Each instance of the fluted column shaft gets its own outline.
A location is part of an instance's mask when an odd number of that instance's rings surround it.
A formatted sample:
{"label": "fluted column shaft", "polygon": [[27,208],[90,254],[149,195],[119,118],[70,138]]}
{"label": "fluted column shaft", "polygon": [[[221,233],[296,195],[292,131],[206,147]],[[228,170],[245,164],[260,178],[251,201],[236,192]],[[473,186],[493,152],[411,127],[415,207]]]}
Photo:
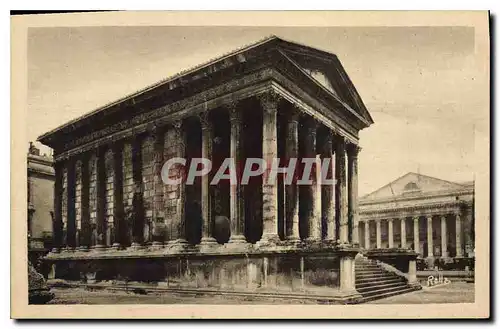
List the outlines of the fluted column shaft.
{"label": "fluted column shaft", "polygon": [[370,249],[370,222],[371,221],[367,220],[363,223],[365,223],[364,227],[365,227],[364,233],[365,245],[365,249]]}
{"label": "fluted column shaft", "polygon": [[91,231],[90,208],[90,172],[89,165],[90,167],[89,158],[87,154],[82,157],[81,172],[81,216],[80,245],[80,249],[84,250],[88,250],[91,245]]}
{"label": "fluted column shaft", "polygon": [[359,147],[356,145],[350,144],[347,150],[348,152],[348,208],[349,217],[351,232],[351,239],[353,244],[359,244],[358,211],[358,159]]}
{"label": "fluted column shaft", "polygon": [[448,252],[447,247],[448,241],[447,237],[447,233],[446,216],[442,215],[440,219],[441,221],[441,256],[444,257],[448,257]]}
{"label": "fluted column shaft", "polygon": [[[321,187],[322,216],[323,220],[322,221],[326,226],[326,233],[325,240],[336,241],[335,209],[335,184],[323,184]],[[333,149],[332,132],[329,131],[326,135],[323,143],[322,158],[322,165],[327,158],[330,162],[328,168],[326,172],[326,179],[329,180],[333,179]]]}
{"label": "fluted column shaft", "polygon": [[433,257],[433,235],[432,216],[427,216],[427,237],[428,253],[428,257]]}
{"label": "fluted column shaft", "polygon": [[262,94],[259,98],[263,111],[263,136],[262,145],[263,159],[267,165],[267,168],[263,175],[262,185],[263,203],[263,232],[261,242],[274,242],[279,241],[277,220],[278,216],[277,211],[277,187],[276,176],[273,180],[269,180],[269,176],[272,162],[277,156],[277,113],[279,96],[275,93],[271,91]]}
{"label": "fluted column shaft", "polygon": [[[171,230],[173,234],[171,234],[171,243],[179,245],[187,244],[186,223],[186,213],[185,209],[186,197],[186,183],[183,179],[177,187],[177,191],[176,214],[172,224]],[[186,157],[186,147],[187,143],[185,126],[182,120],[174,122],[173,126],[175,139],[177,140],[175,153],[177,157],[185,159]],[[205,112],[202,124],[202,159],[206,154],[208,159],[212,160],[211,153],[211,144],[212,140],[211,131],[211,127],[208,123],[208,112]],[[207,237],[212,237],[211,241],[216,242],[212,235],[213,226],[210,212],[206,218],[203,212],[202,227],[202,232],[206,231]],[[210,146],[209,153],[204,154],[203,151],[205,146],[206,138],[205,134],[208,128],[210,134],[208,142]],[[203,184],[203,179],[206,179],[208,184],[209,175],[204,175],[202,178],[202,209],[203,209],[205,184]],[[178,177],[182,177],[184,173],[179,167],[176,172]],[[211,202],[210,196],[207,202]]]}
{"label": "fluted column shaft", "polygon": [[348,205],[346,175],[346,161],[345,159],[346,147],[344,138],[340,137],[335,139],[335,166],[336,188],[336,220],[339,224],[339,237],[340,243],[349,243],[348,224]]}
{"label": "fluted column shaft", "polygon": [[[285,226],[286,238],[288,240],[300,240],[299,231],[299,192],[296,180],[295,178],[290,185],[285,185],[285,194],[286,212],[285,216],[286,220]],[[287,136],[285,150],[285,155],[288,160],[298,158],[298,142],[299,110],[293,107],[287,117]]]}
{"label": "fluted column shaft", "polygon": [[[237,172],[237,179],[235,183],[230,185],[230,223],[231,231],[230,242],[245,242],[244,228],[245,224],[245,217],[243,191],[240,174],[241,173]],[[236,103],[232,103],[228,107],[230,118],[230,156],[233,160],[235,164],[235,168],[242,168],[243,160],[241,142],[242,135],[241,112]]]}
{"label": "fluted column shaft", "polygon": [[376,248],[380,249],[381,247],[381,220],[376,220]]}
{"label": "fluted column shaft", "polygon": [[[201,177],[201,197],[202,219],[202,235],[201,244],[207,245],[217,243],[213,236],[212,201],[210,185],[210,179],[211,175],[206,174]],[[212,151],[213,129],[211,120],[209,118],[209,112],[200,113],[200,120],[202,132],[202,158],[212,161]]]}
{"label": "fluted column shaft", "polygon": [[104,147],[103,147],[98,150],[97,158],[96,179],[96,200],[97,204],[96,215],[96,231],[97,232],[95,249],[102,249],[106,247],[106,212],[105,214],[106,191],[105,149]]}
{"label": "fluted column shaft", "polygon": [[388,247],[390,248],[394,248],[394,240],[393,223],[393,219],[391,218],[392,219],[388,219]]}
{"label": "fluted column shaft", "polygon": [[456,213],[455,215],[456,235],[456,257],[463,257],[463,253],[462,238],[461,239],[462,233],[462,228],[461,217],[460,213]]}
{"label": "fluted column shaft", "polygon": [[143,201],[142,180],[142,153],[141,149],[142,141],[142,136],[136,136],[131,145],[132,153],[132,166],[133,192],[132,209],[133,213],[132,218],[132,242],[131,246],[135,248],[139,247],[144,241],[144,220],[145,214]]}
{"label": "fluted column shaft", "polygon": [[123,143],[117,142],[114,146],[112,150],[113,154],[113,170],[114,174],[113,185],[113,223],[114,227],[113,248],[119,248],[127,241],[122,241],[124,234],[124,225],[125,215],[123,201],[123,154]]}
{"label": "fluted column shaft", "polygon": [[418,216],[413,218],[413,225],[414,243],[414,249],[415,253],[419,254],[420,252],[419,230],[419,218]]}
{"label": "fluted column shaft", "polygon": [[400,221],[400,232],[401,248],[406,249],[406,218],[401,218]]}
{"label": "fluted column shaft", "polygon": [[312,166],[310,179],[311,183],[303,186],[303,190],[307,196],[308,203],[307,212],[305,218],[308,225],[308,234],[307,239],[314,240],[321,240],[321,231],[320,204],[318,201],[319,191],[317,177],[318,170],[316,160],[316,147],[317,127],[317,123],[312,117],[306,117],[303,123],[304,135],[304,141],[303,139],[304,146],[302,156],[309,159],[314,159],[314,162]]}
{"label": "fluted column shaft", "polygon": [[67,195],[66,197],[67,203],[66,211],[67,210],[67,223],[66,246],[70,249],[74,249],[76,246],[76,211],[75,207],[76,195],[75,196],[76,188],[76,182],[75,161],[71,160],[66,162],[67,168],[67,187],[66,191]]}
{"label": "fluted column shaft", "polygon": [[152,200],[153,204],[152,211],[152,235],[153,245],[157,246],[162,244],[166,236],[165,232],[161,228],[166,227],[165,223],[164,204],[164,186],[161,175],[162,167],[164,162],[163,158],[164,154],[164,141],[165,127],[156,125],[152,131],[153,145],[153,163],[152,167],[153,179],[153,190],[152,188],[153,195]]}

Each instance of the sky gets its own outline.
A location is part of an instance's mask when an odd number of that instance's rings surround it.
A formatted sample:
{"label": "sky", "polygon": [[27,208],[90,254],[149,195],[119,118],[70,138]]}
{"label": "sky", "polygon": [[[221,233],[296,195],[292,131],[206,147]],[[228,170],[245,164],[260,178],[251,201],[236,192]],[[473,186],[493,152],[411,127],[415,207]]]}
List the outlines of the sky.
{"label": "sky", "polygon": [[33,141],[42,134],[94,109],[184,70],[273,34],[290,41],[294,41],[337,54],[376,123],[360,132],[359,181],[360,196],[373,191],[410,171],[457,182],[473,180],[475,167],[474,142],[477,135],[486,133],[489,121],[482,110],[487,104],[478,91],[487,87],[478,82],[480,63],[475,55],[474,29],[469,27],[197,27],[154,26],[150,27],[66,27],[30,28],[28,34],[28,138]]}

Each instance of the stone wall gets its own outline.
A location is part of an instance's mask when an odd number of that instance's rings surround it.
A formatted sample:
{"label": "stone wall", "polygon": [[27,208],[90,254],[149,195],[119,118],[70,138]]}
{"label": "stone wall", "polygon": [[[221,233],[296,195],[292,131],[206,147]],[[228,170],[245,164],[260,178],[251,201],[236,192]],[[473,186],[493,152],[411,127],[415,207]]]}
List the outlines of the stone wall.
{"label": "stone wall", "polygon": [[339,271],[339,256],[334,253],[329,255],[323,254],[305,254],[300,256],[279,253],[275,254],[224,254],[208,256],[198,255],[180,255],[176,257],[160,258],[143,258],[131,259],[127,258],[99,259],[82,259],[56,263],[55,278],[71,280],[80,280],[80,278],[91,278],[92,283],[103,281],[114,282],[118,284],[149,283],[155,286],[184,289],[216,289],[238,291],[289,293],[302,293],[314,295],[327,295],[334,294],[340,288]]}

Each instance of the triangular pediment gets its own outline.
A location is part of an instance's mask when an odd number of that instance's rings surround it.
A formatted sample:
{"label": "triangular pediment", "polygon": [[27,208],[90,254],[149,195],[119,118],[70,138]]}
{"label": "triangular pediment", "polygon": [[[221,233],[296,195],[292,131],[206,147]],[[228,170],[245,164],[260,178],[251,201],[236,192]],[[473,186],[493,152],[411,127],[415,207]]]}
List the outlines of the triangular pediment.
{"label": "triangular pediment", "polygon": [[416,196],[420,194],[430,193],[442,191],[462,189],[465,187],[464,185],[428,176],[416,173],[410,172],[375,191],[361,198],[361,200],[371,200],[395,197]]}
{"label": "triangular pediment", "polygon": [[346,104],[369,122],[373,121],[361,98],[344,68],[338,59],[336,55],[313,48],[292,42],[279,39],[280,41],[280,47],[283,51],[283,53],[307,74],[337,98]]}

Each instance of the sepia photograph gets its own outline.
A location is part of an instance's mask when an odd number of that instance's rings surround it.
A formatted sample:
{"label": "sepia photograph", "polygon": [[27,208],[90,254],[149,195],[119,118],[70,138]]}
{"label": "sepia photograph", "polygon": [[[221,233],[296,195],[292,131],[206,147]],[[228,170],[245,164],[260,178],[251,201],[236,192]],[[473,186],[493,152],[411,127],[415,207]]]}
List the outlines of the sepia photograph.
{"label": "sepia photograph", "polygon": [[[19,42],[19,68],[18,108],[13,107],[12,137],[16,142],[11,179],[19,185],[12,222],[12,280],[27,296],[11,292],[20,317],[82,317],[133,316],[134,308],[120,309],[122,305],[138,307],[137,317],[185,305],[198,317],[218,317],[209,307],[252,305],[252,318],[264,311],[300,308],[328,313],[325,307],[331,307],[331,317],[420,316],[457,313],[459,317],[487,317],[489,313],[489,246],[490,241],[489,160],[489,61],[488,12],[355,12],[196,13],[182,16],[182,12],[56,14],[12,20],[12,43]],[[109,314],[78,313],[79,305],[113,306]],[[243,317],[236,309],[221,317]],[[71,315],[56,306],[76,307]],[[285,311],[279,317],[300,315]]]}

